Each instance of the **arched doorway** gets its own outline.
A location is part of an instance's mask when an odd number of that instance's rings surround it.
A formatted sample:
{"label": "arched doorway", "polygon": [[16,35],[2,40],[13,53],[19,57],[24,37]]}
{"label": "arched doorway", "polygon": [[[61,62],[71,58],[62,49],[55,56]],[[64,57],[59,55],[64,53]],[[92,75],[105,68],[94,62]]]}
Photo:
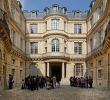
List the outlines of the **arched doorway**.
{"label": "arched doorway", "polygon": [[58,62],[50,62],[50,72],[49,73],[51,77],[56,76],[54,77],[59,77],[61,80],[62,76],[62,63]]}

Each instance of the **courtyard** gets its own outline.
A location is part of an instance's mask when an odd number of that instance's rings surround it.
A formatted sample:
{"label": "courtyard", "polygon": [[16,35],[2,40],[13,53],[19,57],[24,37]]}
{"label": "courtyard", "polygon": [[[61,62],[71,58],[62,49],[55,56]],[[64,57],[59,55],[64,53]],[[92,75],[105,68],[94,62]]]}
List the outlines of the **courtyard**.
{"label": "courtyard", "polygon": [[22,90],[19,88],[15,88],[11,90],[1,90],[0,93],[0,100],[109,100],[110,98],[110,91],[103,89],[104,90],[99,89],[91,88],[93,89],[79,88],[67,86],[62,86],[59,88],[48,90],[44,88],[45,89],[40,89],[37,91],[38,90],[33,91],[27,90]]}

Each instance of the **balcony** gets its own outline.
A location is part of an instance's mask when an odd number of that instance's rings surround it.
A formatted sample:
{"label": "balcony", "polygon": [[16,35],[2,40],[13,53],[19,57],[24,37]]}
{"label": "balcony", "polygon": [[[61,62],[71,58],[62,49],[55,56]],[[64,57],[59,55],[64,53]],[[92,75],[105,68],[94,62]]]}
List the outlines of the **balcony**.
{"label": "balcony", "polygon": [[109,21],[107,27],[105,31],[105,39],[108,35],[109,33],[110,35],[110,13],[109,16]]}
{"label": "balcony", "polygon": [[103,49],[103,42],[102,44],[98,46],[98,47],[94,49],[86,55],[88,56],[88,57],[96,53],[97,53]]}
{"label": "balcony", "polygon": [[[2,28],[5,33],[7,33],[8,36],[10,32],[9,29],[6,19],[6,14],[1,8],[0,10],[0,28]],[[0,34],[0,35],[3,35],[1,34]],[[0,32],[1,33],[3,32]]]}
{"label": "balcony", "polygon": [[16,46],[17,45],[12,44],[12,51],[16,52],[21,55],[25,55],[25,54],[21,49]]}
{"label": "balcony", "polygon": [[70,57],[71,56],[67,53],[61,52],[48,52],[43,54],[43,58],[45,59],[48,58],[46,59],[51,58],[56,58],[69,59]]}

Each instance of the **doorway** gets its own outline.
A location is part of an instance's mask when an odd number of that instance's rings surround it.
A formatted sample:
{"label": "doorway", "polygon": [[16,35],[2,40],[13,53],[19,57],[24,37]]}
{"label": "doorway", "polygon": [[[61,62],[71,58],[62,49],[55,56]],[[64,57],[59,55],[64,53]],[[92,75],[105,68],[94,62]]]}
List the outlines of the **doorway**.
{"label": "doorway", "polygon": [[57,62],[54,62],[50,63],[50,73],[49,73],[51,77],[55,76],[56,77],[60,77],[61,80],[62,76],[62,63]]}

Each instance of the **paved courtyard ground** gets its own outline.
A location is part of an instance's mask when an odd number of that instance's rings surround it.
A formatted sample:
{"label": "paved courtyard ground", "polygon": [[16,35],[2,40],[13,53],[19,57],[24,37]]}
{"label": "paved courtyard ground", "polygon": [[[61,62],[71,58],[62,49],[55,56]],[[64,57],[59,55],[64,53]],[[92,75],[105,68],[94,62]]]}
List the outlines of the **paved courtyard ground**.
{"label": "paved courtyard ground", "polygon": [[61,86],[61,88],[54,89],[50,90],[44,89],[46,88],[42,89],[33,91],[27,90],[22,90],[19,88],[15,88],[12,90],[4,90],[0,91],[0,100],[110,100],[110,91],[105,90],[93,89],[78,88],[67,86]]}

